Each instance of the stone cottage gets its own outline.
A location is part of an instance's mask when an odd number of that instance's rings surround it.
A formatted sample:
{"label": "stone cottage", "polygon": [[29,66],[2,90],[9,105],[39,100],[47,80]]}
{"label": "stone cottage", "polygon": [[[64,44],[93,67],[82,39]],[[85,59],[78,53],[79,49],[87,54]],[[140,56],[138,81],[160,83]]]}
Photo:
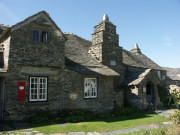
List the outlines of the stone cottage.
{"label": "stone cottage", "polygon": [[82,108],[97,112],[111,111],[116,103],[120,106],[122,106],[127,102],[133,106],[136,106],[142,109],[146,108],[148,102],[152,102],[157,106],[162,106],[158,93],[157,85],[163,82],[166,73],[165,70],[144,55],[136,43],[132,50],[128,51],[119,46],[119,37],[116,31],[116,27],[109,19],[107,15],[104,15],[103,20],[94,27],[94,32],[92,35],[92,42],[84,39],[73,34],[63,33],[60,29],[45,11],[42,11],[4,30],[0,37],[0,119],[9,119],[20,120],[28,118],[34,114],[42,111],[54,113],[65,108],[73,109]]}

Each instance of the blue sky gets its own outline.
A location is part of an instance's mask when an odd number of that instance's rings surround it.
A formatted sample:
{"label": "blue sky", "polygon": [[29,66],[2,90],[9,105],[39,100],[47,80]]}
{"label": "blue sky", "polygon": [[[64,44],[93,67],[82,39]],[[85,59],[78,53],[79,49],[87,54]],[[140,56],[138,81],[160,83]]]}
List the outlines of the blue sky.
{"label": "blue sky", "polygon": [[161,66],[174,67],[180,67],[180,0],[0,0],[0,24],[13,25],[38,12],[44,10],[48,12],[51,17],[60,28],[64,32],[73,33],[86,39],[91,40],[91,35],[93,32],[93,27],[101,21],[104,14],[108,14],[110,21],[117,26],[117,34],[119,34],[119,45],[127,50],[131,50],[134,43],[138,43],[139,46],[143,54],[144,54],[150,58]]}

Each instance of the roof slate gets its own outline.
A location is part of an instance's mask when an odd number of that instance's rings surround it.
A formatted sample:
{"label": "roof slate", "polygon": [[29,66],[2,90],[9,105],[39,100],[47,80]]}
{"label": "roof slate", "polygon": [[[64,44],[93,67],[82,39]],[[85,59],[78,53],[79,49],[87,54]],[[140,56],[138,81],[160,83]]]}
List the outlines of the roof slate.
{"label": "roof slate", "polygon": [[4,31],[10,27],[2,24],[0,24],[0,36],[3,32]]}
{"label": "roof slate", "polygon": [[125,86],[137,85],[144,79],[147,74],[148,76],[148,73],[152,70],[150,69],[143,69],[145,70],[137,71],[127,71],[125,77],[123,84]]}
{"label": "roof slate", "polygon": [[149,58],[142,54],[134,53],[123,49],[123,63],[130,66],[143,68],[148,69],[164,70],[164,69],[150,59]]}
{"label": "roof slate", "polygon": [[166,76],[166,80],[180,80],[180,68],[173,68],[163,67],[167,72]]}
{"label": "roof slate", "polygon": [[113,70],[104,65],[99,62],[89,53],[88,53],[90,45],[91,47],[91,42],[87,40],[81,38],[73,34],[69,34],[65,33],[67,39],[65,43],[65,54],[66,58],[65,65],[66,63],[66,68],[69,69],[79,72],[83,74],[96,75],[114,76],[118,76],[119,74]]}
{"label": "roof slate", "polygon": [[47,20],[48,18],[53,25],[54,27],[55,25],[55,28],[59,30],[62,35],[62,36],[64,39],[65,41],[65,38],[62,31],[61,30],[51,18],[47,12],[45,11],[41,11],[31,16],[20,22],[19,22],[16,24],[10,27],[8,28],[10,29],[6,29],[6,31],[1,35],[0,36],[0,41],[4,39],[4,37],[8,37],[6,36],[10,34],[10,32],[11,32],[18,29],[23,26],[38,18],[39,17],[45,15],[43,16],[47,17]]}

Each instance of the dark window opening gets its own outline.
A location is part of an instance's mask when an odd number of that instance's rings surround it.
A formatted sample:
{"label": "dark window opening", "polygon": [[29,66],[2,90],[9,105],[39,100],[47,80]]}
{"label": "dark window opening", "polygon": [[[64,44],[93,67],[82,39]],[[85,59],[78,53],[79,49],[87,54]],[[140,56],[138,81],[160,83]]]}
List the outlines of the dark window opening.
{"label": "dark window opening", "polygon": [[39,31],[37,30],[33,30],[33,41],[39,41]]}
{"label": "dark window opening", "polygon": [[3,52],[0,52],[0,68],[3,68],[4,66],[4,56]]}
{"label": "dark window opening", "polygon": [[151,84],[147,84],[146,87],[146,93],[147,95],[151,95],[152,89],[152,85]]}
{"label": "dark window opening", "polygon": [[45,44],[48,40],[48,32],[43,31],[42,34],[42,42],[45,42]]}

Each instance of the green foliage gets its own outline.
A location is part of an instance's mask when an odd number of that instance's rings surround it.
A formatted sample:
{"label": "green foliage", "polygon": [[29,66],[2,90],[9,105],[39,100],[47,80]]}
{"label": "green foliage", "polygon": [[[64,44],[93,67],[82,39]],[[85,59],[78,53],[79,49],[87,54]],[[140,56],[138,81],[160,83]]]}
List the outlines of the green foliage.
{"label": "green foliage", "polygon": [[134,107],[131,108],[123,107],[116,105],[115,104],[113,111],[113,115],[118,116],[123,116],[130,115],[134,113],[142,113],[142,111],[138,108],[136,107],[132,108]]}
{"label": "green foliage", "polygon": [[56,123],[63,123],[64,121],[64,119],[60,117],[56,117],[55,120]]}
{"label": "green foliage", "polygon": [[174,114],[170,115],[170,119],[174,122],[173,123],[177,125],[180,124],[180,110],[178,111]]}
{"label": "green foliage", "polygon": [[158,92],[161,102],[163,102],[164,106],[167,106],[168,104],[168,102],[169,98],[167,97],[169,97],[167,88],[163,85],[157,85],[158,89]]}
{"label": "green foliage", "polygon": [[100,119],[103,119],[112,117],[113,116],[109,113],[100,113],[96,116]]}
{"label": "green foliage", "polygon": [[69,122],[74,123],[81,122],[85,120],[83,116],[70,116],[65,118],[65,122]]}
{"label": "green foliage", "polygon": [[71,116],[73,116],[74,113],[73,110],[68,109],[64,109],[60,111],[60,116],[61,118],[65,118]]}
{"label": "green foliage", "polygon": [[75,110],[74,111],[73,115],[78,116],[84,116],[88,114],[86,113],[90,112],[84,109],[77,109]]}
{"label": "green foliage", "polygon": [[118,116],[124,115],[123,114],[123,109],[125,108],[120,106],[116,104],[115,103],[113,111],[113,115]]}
{"label": "green foliage", "polygon": [[45,116],[36,116],[32,118],[30,122],[33,124],[39,124],[48,123],[49,121],[49,119]]}

